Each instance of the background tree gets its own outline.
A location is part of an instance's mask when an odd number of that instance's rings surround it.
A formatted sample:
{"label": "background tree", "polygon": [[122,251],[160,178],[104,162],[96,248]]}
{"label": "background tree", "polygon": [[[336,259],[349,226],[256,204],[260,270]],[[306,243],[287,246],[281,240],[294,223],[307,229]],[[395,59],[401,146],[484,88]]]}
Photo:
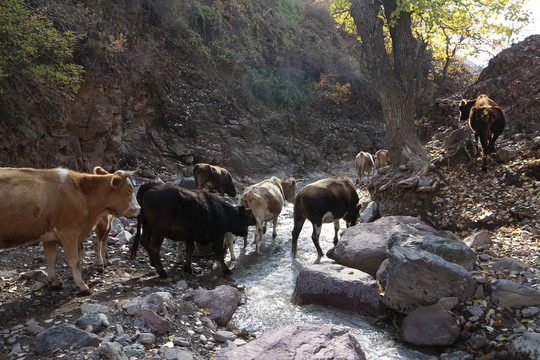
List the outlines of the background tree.
{"label": "background tree", "polygon": [[[424,180],[434,168],[429,162],[424,147],[417,135],[414,122],[415,116],[415,72],[415,52],[418,42],[424,49],[438,41],[445,49],[443,57],[446,61],[442,71],[447,74],[451,60],[469,39],[473,45],[477,43],[472,40],[486,43],[490,37],[480,31],[488,28],[486,16],[507,10],[505,19],[526,21],[526,17],[518,17],[516,12],[527,1],[517,0],[491,0],[480,3],[474,0],[433,1],[417,0],[337,0],[334,5],[342,10],[336,13],[344,20],[350,14],[361,41],[367,68],[374,88],[382,108],[386,127],[386,143],[389,153],[393,171],[378,178],[371,195],[381,206],[381,213],[404,212],[395,208],[400,206],[395,200],[406,197],[405,207],[417,203],[417,199],[427,199],[425,193],[437,189],[437,180]],[[477,13],[470,10],[474,6],[481,9]],[[502,31],[499,33],[508,37],[511,33]],[[483,16],[482,20],[475,18],[476,15]],[[511,11],[506,7],[512,3]],[[416,39],[412,29],[416,29]]]}
{"label": "background tree", "polygon": [[30,8],[21,0],[2,0],[0,6],[0,119],[6,121],[28,114],[33,105],[38,105],[44,112],[56,105],[60,101],[71,96],[76,93],[82,80],[83,67],[73,62],[73,50],[76,43],[82,37],[68,30],[62,31],[55,28],[52,22],[39,10]]}

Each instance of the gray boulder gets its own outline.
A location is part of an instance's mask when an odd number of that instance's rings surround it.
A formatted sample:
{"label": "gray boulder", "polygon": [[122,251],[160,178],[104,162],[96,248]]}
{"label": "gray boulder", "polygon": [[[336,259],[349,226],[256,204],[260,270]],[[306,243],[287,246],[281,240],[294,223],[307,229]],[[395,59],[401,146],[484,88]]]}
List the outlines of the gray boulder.
{"label": "gray boulder", "polygon": [[386,306],[396,311],[408,314],[420,306],[425,306],[437,303],[441,298],[450,297],[457,297],[460,302],[474,295],[476,287],[476,282],[473,276],[461,266],[447,261],[439,256],[423,250],[397,246],[393,246],[389,251],[386,269],[387,275],[387,283],[383,301]]}
{"label": "gray boulder", "polygon": [[526,306],[540,306],[540,291],[527,286],[521,285],[505,279],[493,280],[488,284],[488,288],[491,293],[491,303],[492,303],[498,306],[504,306],[512,308],[520,308]]}
{"label": "gray boulder", "polygon": [[485,231],[481,231],[481,232],[471,235],[465,239],[463,240],[465,244],[474,249],[488,248],[492,245],[491,235],[489,232]]}
{"label": "gray boulder", "polygon": [[386,310],[378,290],[377,282],[368,274],[358,270],[350,268],[337,264],[316,264],[305,266],[301,269],[296,280],[296,286],[292,296],[292,301],[298,305],[309,304],[317,304],[325,306],[329,306],[348,311],[375,318],[384,315]]}
{"label": "gray boulder", "polygon": [[512,359],[517,360],[535,360],[540,358],[540,333],[535,333],[527,332],[514,339],[509,349],[510,354]]}
{"label": "gray boulder", "polygon": [[401,339],[405,342],[419,346],[447,346],[453,344],[459,336],[460,332],[459,327],[451,314],[438,304],[435,304],[430,306],[420,307],[415,310],[405,317],[402,323],[401,332]]}
{"label": "gray boulder", "polygon": [[77,349],[83,347],[97,347],[100,343],[100,338],[96,335],[79,329],[71,324],[63,324],[52,327],[43,331],[36,336],[34,343],[38,353],[52,353],[56,350],[70,348]]}
{"label": "gray boulder", "polygon": [[340,264],[350,267],[358,269],[369,274],[374,277],[380,265],[386,258],[386,253],[388,242],[392,234],[396,233],[400,233],[416,235],[423,234],[431,234],[438,235],[438,231],[427,225],[416,218],[408,216],[392,216],[381,218],[371,223],[362,223],[344,230],[340,240],[334,249],[333,249],[326,255]]}
{"label": "gray boulder", "polygon": [[379,211],[377,203],[373,201],[370,201],[362,210],[359,216],[359,220],[361,223],[365,223],[372,222],[379,216]]}
{"label": "gray boulder", "polygon": [[389,241],[388,248],[389,249],[396,245],[404,247],[415,248],[421,249],[441,257],[447,261],[463,266],[466,270],[471,271],[473,270],[477,259],[476,253],[464,243],[460,241],[434,235],[416,235],[397,233],[392,235]]}
{"label": "gray boulder", "polygon": [[268,331],[259,338],[244,345],[212,358],[216,360],[247,360],[255,359],[306,360],[310,359],[325,360],[362,360],[366,359],[364,352],[356,339],[346,328],[329,324],[302,324],[284,326]]}
{"label": "gray boulder", "polygon": [[202,308],[208,308],[210,311],[209,317],[216,322],[217,326],[225,326],[230,320],[238,307],[242,303],[242,298],[239,291],[233,287],[225,285],[221,285],[212,290],[208,290],[200,288],[187,295],[187,299],[192,299],[195,304]]}
{"label": "gray boulder", "polygon": [[505,257],[503,258],[498,259],[493,263],[492,270],[496,272],[507,270],[511,272],[521,272],[529,270],[530,268],[529,266],[517,260],[510,258]]}
{"label": "gray boulder", "polygon": [[116,342],[112,342],[104,341],[99,347],[96,351],[100,359],[115,360],[128,360],[128,358],[124,352],[122,345]]}

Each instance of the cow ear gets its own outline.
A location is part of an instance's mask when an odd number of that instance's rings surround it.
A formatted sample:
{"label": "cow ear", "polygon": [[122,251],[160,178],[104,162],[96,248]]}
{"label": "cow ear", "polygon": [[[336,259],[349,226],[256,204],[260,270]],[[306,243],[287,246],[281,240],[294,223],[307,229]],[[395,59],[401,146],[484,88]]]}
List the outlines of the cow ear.
{"label": "cow ear", "polygon": [[463,99],[460,101],[460,102],[459,106],[463,106],[467,105],[467,100]]}
{"label": "cow ear", "polygon": [[362,203],[360,202],[359,202],[356,207],[358,211],[360,211],[362,207]]}
{"label": "cow ear", "polygon": [[116,172],[113,176],[111,182],[112,187],[115,188],[119,187],[124,181],[124,178]]}
{"label": "cow ear", "polygon": [[240,205],[239,207],[238,205],[238,210],[240,215],[242,215],[246,212],[246,208],[242,205]]}
{"label": "cow ear", "polygon": [[97,175],[105,175],[109,174],[106,170],[99,166],[97,166],[93,169],[93,173]]}
{"label": "cow ear", "polygon": [[291,181],[292,186],[295,186],[296,185],[296,181],[294,179],[292,180]]}

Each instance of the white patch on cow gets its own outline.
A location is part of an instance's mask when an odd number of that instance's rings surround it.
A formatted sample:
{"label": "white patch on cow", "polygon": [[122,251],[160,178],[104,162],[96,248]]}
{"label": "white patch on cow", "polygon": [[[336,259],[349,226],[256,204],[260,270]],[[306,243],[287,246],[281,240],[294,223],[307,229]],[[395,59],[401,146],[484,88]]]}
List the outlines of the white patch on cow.
{"label": "white patch on cow", "polygon": [[328,212],[324,214],[322,220],[323,223],[327,223],[334,222],[336,220],[331,212]]}
{"label": "white patch on cow", "polygon": [[65,183],[67,179],[68,175],[68,169],[60,168],[56,168],[57,171],[59,175],[61,184],[62,183]]}
{"label": "white patch on cow", "polygon": [[127,213],[131,214],[132,213],[136,214],[134,215],[132,216],[136,216],[138,215],[140,211],[140,207],[137,201],[135,193],[135,191],[132,195],[132,199],[131,199]]}

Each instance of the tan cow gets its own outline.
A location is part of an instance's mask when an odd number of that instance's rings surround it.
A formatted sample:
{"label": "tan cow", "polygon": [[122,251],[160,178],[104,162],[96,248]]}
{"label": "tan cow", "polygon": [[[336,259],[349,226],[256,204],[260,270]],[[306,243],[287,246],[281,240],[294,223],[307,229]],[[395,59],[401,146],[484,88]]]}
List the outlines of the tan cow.
{"label": "tan cow", "polygon": [[380,149],[375,153],[374,158],[374,165],[376,170],[377,170],[385,166],[388,161],[388,150],[384,149]]}
{"label": "tan cow", "polygon": [[[281,213],[284,202],[286,200],[292,203],[294,201],[296,192],[296,180],[290,180],[280,179],[276,177],[272,177],[256,184],[248,187],[244,192],[241,199],[241,204],[247,208],[251,208],[256,224],[255,242],[256,246],[256,252],[259,253],[259,244],[262,239],[263,235],[266,230],[266,222],[273,221],[273,231],[272,235],[275,239],[277,235],[276,228],[278,216]],[[247,237],[245,237],[244,248],[246,247]]]}
{"label": "tan cow", "polygon": [[[96,234],[96,238],[94,240],[94,250],[96,254],[96,265],[98,272],[103,273],[106,266],[106,258],[108,258],[107,244],[108,236],[112,227],[112,224],[114,216],[110,214],[106,214],[101,217],[96,225],[95,224],[94,230]],[[101,167],[97,166],[93,169],[94,174],[101,175],[108,175],[109,173]]]}
{"label": "tan cow", "polygon": [[357,184],[361,184],[364,173],[367,173],[367,181],[370,182],[370,174],[374,167],[374,162],[373,157],[370,153],[361,151],[356,155],[355,161],[356,167],[358,171],[357,180]]}
{"label": "tan cow", "polygon": [[113,174],[103,175],[85,174],[65,169],[0,168],[0,249],[13,248],[40,242],[43,242],[45,258],[47,263],[48,279],[51,287],[57,289],[62,287],[56,276],[55,266],[57,255],[57,244],[63,246],[66,259],[71,269],[74,281],[81,294],[88,295],[92,293],[81,277],[81,255],[84,241],[104,214],[136,216],[140,209],[135,198],[132,184],[129,179],[133,172],[118,171]]}
{"label": "tan cow", "polygon": [[226,193],[232,197],[236,197],[236,191],[231,174],[225,169],[221,167],[198,162],[194,167],[193,171],[196,188],[198,190],[206,188],[210,191],[217,191],[222,196]]}

